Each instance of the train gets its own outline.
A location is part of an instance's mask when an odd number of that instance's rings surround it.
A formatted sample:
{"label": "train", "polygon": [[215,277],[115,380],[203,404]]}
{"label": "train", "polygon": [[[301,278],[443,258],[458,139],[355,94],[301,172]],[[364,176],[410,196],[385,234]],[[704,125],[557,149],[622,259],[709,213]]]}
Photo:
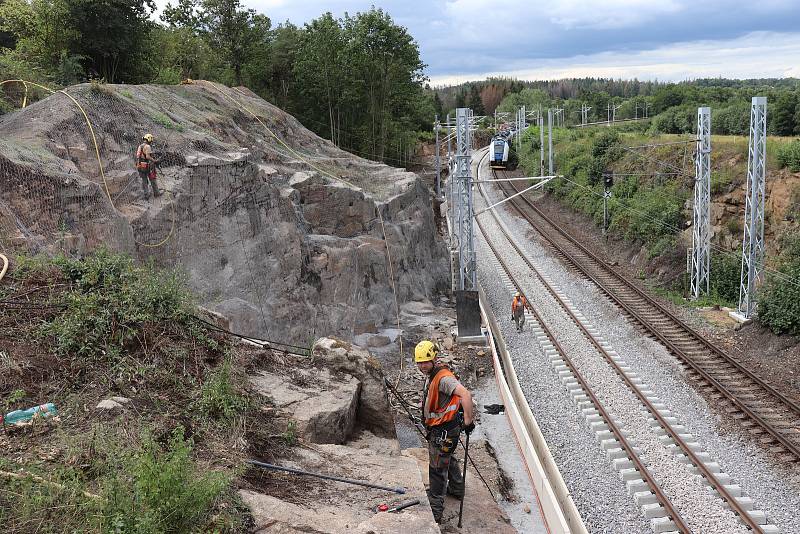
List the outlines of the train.
{"label": "train", "polygon": [[509,143],[506,135],[499,134],[493,137],[490,146],[490,167],[494,169],[505,169],[508,167],[509,155]]}

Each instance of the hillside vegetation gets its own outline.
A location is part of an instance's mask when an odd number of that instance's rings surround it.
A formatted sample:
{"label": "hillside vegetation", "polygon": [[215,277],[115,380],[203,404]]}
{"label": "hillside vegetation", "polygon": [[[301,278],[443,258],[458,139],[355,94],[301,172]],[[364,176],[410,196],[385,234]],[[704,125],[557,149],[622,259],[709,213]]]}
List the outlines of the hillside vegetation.
{"label": "hillside vegetation", "polygon": [[[266,414],[270,401],[249,391],[243,372],[256,362],[274,359],[268,351],[245,350],[194,320],[193,299],[178,274],[135,265],[129,258],[101,251],[83,260],[19,257],[13,264],[0,289],[0,340],[0,396],[3,413],[48,402],[56,403],[58,418],[37,418],[23,427],[7,427],[0,437],[0,521],[4,532],[118,532],[141,533],[184,532],[240,532],[246,530],[248,519],[234,490],[242,485],[242,460],[252,454],[271,459],[285,450],[292,437]],[[117,398],[122,405],[108,410],[96,408],[100,400]]]}
{"label": "hillside vegetation", "polygon": [[[659,282],[669,290],[686,295],[689,281],[685,273],[687,247],[691,246],[692,199],[694,183],[693,145],[690,136],[655,134],[643,125],[632,124],[613,128],[568,129],[556,128],[554,134],[555,167],[566,178],[554,180],[548,187],[549,192],[566,205],[591,217],[599,227],[603,220],[603,172],[615,174],[609,206],[609,232],[614,236],[646,249],[652,277],[657,266],[667,273]],[[760,320],[777,333],[800,333],[800,312],[795,304],[800,296],[797,270],[800,265],[800,236],[796,222],[800,212],[800,181],[791,176],[789,169],[781,169],[781,158],[799,142],[786,138],[769,138],[767,145],[768,189],[781,197],[785,188],[790,188],[791,202],[781,198],[767,200],[768,268],[760,311]],[[718,303],[730,306],[738,302],[741,260],[742,219],[744,208],[744,185],[746,180],[748,137],[714,135],[712,139],[712,222],[714,234],[712,239],[711,294],[698,304]],[[539,134],[537,128],[530,128],[524,136],[519,162],[529,176],[539,173]]]}

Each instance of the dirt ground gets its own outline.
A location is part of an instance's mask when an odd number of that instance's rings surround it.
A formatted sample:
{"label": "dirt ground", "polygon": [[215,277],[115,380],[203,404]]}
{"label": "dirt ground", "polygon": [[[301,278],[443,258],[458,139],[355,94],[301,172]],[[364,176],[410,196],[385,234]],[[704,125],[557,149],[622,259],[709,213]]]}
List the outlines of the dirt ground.
{"label": "dirt ground", "polygon": [[[655,294],[651,291],[647,291],[649,295],[713,342],[718,344],[737,360],[759,376],[769,381],[778,391],[800,402],[800,339],[794,336],[776,335],[756,322],[742,326],[728,317],[727,312],[720,310],[701,310],[688,305],[680,306]],[[642,261],[641,247],[613,239],[605,240],[600,229],[589,218],[566,207],[547,196],[541,196],[536,203],[539,208],[585,246],[612,264],[642,289],[648,289],[648,284],[657,284],[674,278],[683,269],[683,264],[678,262],[678,268],[667,268],[663,261],[648,266]],[[642,270],[648,277],[640,281]]]}

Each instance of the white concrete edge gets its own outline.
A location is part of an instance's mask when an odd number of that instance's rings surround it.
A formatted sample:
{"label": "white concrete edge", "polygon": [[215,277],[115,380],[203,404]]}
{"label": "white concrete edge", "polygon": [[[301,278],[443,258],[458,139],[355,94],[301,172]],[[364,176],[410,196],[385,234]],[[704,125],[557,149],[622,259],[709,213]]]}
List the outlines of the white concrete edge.
{"label": "white concrete edge", "polygon": [[[505,410],[532,482],[537,492],[538,500],[548,531],[553,534],[589,534],[537,423],[523,394],[502,336],[494,337],[493,332],[500,332],[494,317],[485,305],[485,295],[479,286],[480,305],[481,313],[488,328],[489,343],[492,351],[494,369],[499,391],[504,402]],[[499,349],[499,355],[494,342],[496,338]]]}

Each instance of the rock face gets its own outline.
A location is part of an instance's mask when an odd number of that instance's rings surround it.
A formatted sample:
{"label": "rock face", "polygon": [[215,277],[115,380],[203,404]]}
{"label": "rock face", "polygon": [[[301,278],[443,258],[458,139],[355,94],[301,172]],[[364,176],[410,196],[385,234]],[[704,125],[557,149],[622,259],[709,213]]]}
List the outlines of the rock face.
{"label": "rock face", "polygon": [[[395,312],[389,257],[399,303],[428,299],[447,286],[448,261],[445,246],[437,236],[430,194],[416,175],[355,157],[306,130],[293,118],[244,89],[230,89],[203,81],[193,85],[173,87],[108,85],[97,91],[84,84],[66,89],[87,111],[97,138],[102,172],[83,115],[67,97],[58,93],[0,119],[0,245],[34,252],[82,254],[102,245],[184,270],[205,307],[229,318],[231,328],[247,335],[305,344],[322,332],[348,338],[393,320]],[[155,134],[154,149],[161,160],[158,183],[165,195],[145,201],[132,158],[144,132]]]}
{"label": "rock face", "polygon": [[327,370],[304,370],[300,369],[295,376],[290,378],[266,372],[250,377],[251,382],[258,392],[272,399],[276,407],[287,410],[296,424],[298,433],[307,440],[314,443],[344,443],[354,430],[361,386],[357,379],[349,375],[333,378]]}
{"label": "rock face", "polygon": [[321,338],[315,344],[312,350],[312,358],[316,364],[343,373],[347,376],[354,376],[360,381],[361,389],[357,415],[360,425],[379,435],[394,435],[394,429],[393,410],[388,401],[388,392],[383,379],[380,363],[365,350],[345,342],[331,338]]}

